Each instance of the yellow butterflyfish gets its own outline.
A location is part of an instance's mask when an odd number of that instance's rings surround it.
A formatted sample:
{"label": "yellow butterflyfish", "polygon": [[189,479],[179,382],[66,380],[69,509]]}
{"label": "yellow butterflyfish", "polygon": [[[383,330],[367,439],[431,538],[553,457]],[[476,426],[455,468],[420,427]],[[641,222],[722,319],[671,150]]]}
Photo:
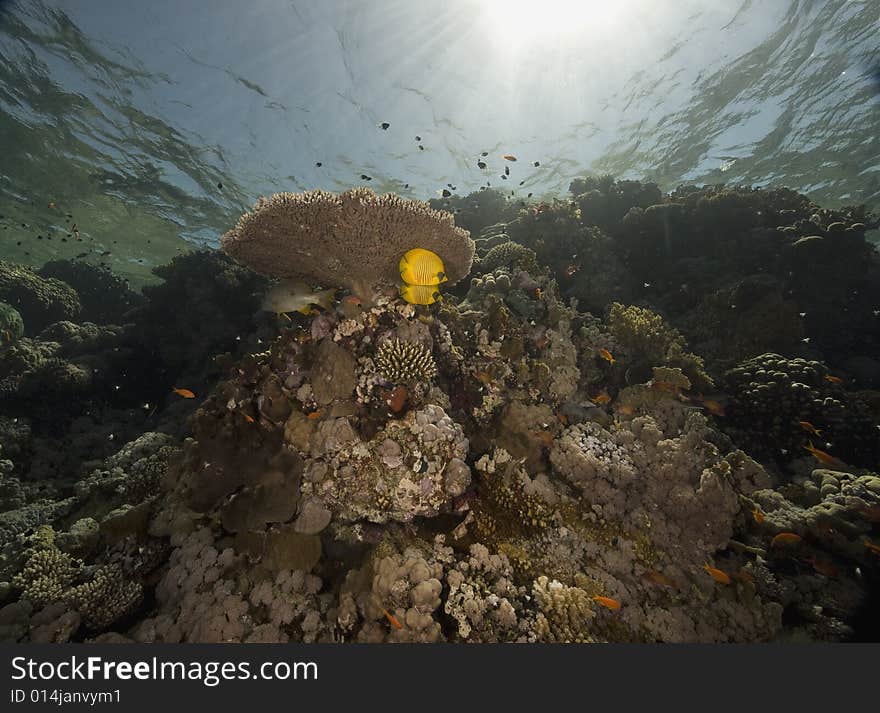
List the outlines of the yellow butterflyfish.
{"label": "yellow butterflyfish", "polygon": [[403,299],[411,304],[426,305],[433,304],[441,299],[440,293],[436,285],[420,285],[402,284],[399,289],[400,294]]}
{"label": "yellow butterflyfish", "polygon": [[438,255],[428,250],[420,248],[416,248],[407,252],[401,259],[399,265],[399,270],[402,281],[410,285],[425,286],[436,286],[448,280],[442,260]]}

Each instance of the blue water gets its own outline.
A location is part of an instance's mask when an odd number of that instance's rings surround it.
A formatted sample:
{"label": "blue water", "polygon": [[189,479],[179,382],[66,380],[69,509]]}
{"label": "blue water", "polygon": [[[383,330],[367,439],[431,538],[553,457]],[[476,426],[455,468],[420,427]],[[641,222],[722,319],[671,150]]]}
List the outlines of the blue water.
{"label": "blue water", "polygon": [[[654,180],[669,189],[682,182],[791,186],[826,205],[880,202],[880,49],[880,2],[843,0],[722,3],[704,0],[668,4],[631,0],[609,15],[598,2],[592,12],[572,17],[555,3],[536,4],[513,23],[492,3],[458,0],[441,3],[404,0],[306,2],[217,0],[210,3],[17,0],[0,8],[0,257],[35,264],[83,253],[137,282],[149,279],[149,268],[192,246],[211,245],[259,195],[282,190],[343,189],[360,184],[425,199],[451,185],[459,195],[489,184],[519,196],[564,194],[572,177],[588,172]],[[504,180],[502,153],[519,157]],[[74,221],[83,240],[61,241]],[[476,166],[484,151],[487,169]]]}

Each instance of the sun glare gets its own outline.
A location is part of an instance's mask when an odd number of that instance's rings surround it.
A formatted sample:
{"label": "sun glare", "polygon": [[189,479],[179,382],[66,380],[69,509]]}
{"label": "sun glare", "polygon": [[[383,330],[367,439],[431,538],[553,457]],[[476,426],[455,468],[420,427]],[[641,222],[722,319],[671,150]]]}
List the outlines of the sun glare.
{"label": "sun glare", "polygon": [[479,4],[484,6],[493,28],[511,42],[524,42],[531,39],[566,36],[589,29],[594,30],[609,23],[625,3],[624,0],[613,2],[606,0],[485,0]]}

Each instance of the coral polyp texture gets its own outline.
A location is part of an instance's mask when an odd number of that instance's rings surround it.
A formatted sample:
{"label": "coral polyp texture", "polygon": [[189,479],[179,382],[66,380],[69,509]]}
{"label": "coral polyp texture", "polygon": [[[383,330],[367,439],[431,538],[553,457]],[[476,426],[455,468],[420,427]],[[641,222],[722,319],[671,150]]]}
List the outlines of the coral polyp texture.
{"label": "coral polyp texture", "polygon": [[224,251],[261,274],[282,278],[299,277],[330,286],[348,287],[357,293],[365,294],[378,283],[397,283],[399,279],[399,260],[412,248],[424,248],[437,254],[443,262],[449,286],[460,280],[469,273],[474,253],[474,244],[467,231],[455,226],[452,214],[432,209],[424,202],[406,199],[390,194],[379,196],[367,188],[357,188],[340,194],[318,191],[299,194],[283,193],[259,200],[252,210],[242,216],[234,228],[224,235],[221,242]]}
{"label": "coral polyp texture", "polygon": [[423,345],[415,343],[408,343],[398,340],[384,342],[378,349],[375,358],[376,365],[382,375],[389,381],[395,383],[403,383],[416,381],[427,382],[433,379],[437,371],[435,362],[430,352]]}
{"label": "coral polyp texture", "polygon": [[[577,179],[570,199],[520,205],[493,191],[431,203],[457,210],[479,237],[481,260],[471,266],[474,244],[450,219],[420,203],[369,192],[282,194],[261,202],[223,239],[226,252],[193,252],[155,270],[162,282],[134,298],[115,280],[88,280],[88,271],[56,263],[42,273],[0,264],[0,366],[0,640],[20,642],[720,642],[831,641],[880,638],[868,615],[880,594],[880,391],[876,314],[852,294],[879,305],[880,261],[864,235],[877,220],[860,208],[824,210],[790,191],[683,187],[665,197],[656,185],[605,178]],[[351,288],[397,285],[400,256],[418,246],[441,255],[451,282],[469,278],[436,304],[416,305],[378,289],[367,299],[341,293],[318,309],[281,315],[257,310],[267,280],[252,271]],[[116,298],[126,304],[123,315],[106,306]]]}

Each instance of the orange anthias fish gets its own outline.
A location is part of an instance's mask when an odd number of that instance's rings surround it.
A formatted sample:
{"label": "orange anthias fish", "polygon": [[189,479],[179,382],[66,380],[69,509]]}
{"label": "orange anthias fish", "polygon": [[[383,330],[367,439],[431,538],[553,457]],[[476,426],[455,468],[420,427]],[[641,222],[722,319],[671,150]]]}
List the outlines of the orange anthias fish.
{"label": "orange anthias fish", "polygon": [[621,608],[621,604],[618,600],[608,597],[596,595],[592,599],[600,604],[610,610],[615,611],[619,610]]}
{"label": "orange anthias fish", "polygon": [[771,547],[774,547],[784,545],[796,544],[802,540],[802,536],[789,532],[782,532],[773,537],[771,541]]}
{"label": "orange anthias fish", "polygon": [[535,291],[535,295],[538,300],[541,300],[543,297],[543,292],[541,288],[536,288]]}
{"label": "orange anthias fish", "polygon": [[812,566],[815,571],[829,578],[835,578],[838,574],[837,570],[831,562],[826,560],[821,560],[813,555],[802,558],[804,562]]}
{"label": "orange anthias fish", "polygon": [[384,615],[388,621],[394,628],[402,630],[403,626],[397,618],[392,614],[383,608],[382,611]]}
{"label": "orange anthias fish", "polygon": [[657,570],[652,570],[647,571],[644,575],[644,579],[659,586],[674,588],[678,588],[675,582],[665,575]]}
{"label": "orange anthias fish", "polygon": [[243,413],[243,416],[248,423],[254,423],[255,419],[247,413]]}
{"label": "orange anthias fish", "polygon": [[843,463],[838,459],[825,451],[816,448],[810,440],[809,445],[803,447],[808,451],[820,462],[826,465],[833,466],[839,466]]}
{"label": "orange anthias fish", "polygon": [[650,384],[650,390],[670,393],[676,396],[681,393],[681,387],[678,385],[671,382],[652,380]]}
{"label": "orange anthias fish", "polygon": [[323,411],[319,410],[311,412],[307,414],[307,419],[311,420],[315,420],[320,419],[323,415]]}
{"label": "orange anthias fish", "polygon": [[705,563],[702,568],[717,582],[727,585],[731,584],[731,579],[728,574],[721,570],[713,567],[706,563]]}
{"label": "orange anthias fish", "polygon": [[876,523],[880,522],[880,504],[875,504],[873,505],[861,505],[855,508],[855,509],[862,517],[870,522]]}
{"label": "orange anthias fish", "polygon": [[548,430],[543,430],[541,431],[533,432],[541,446],[545,448],[551,448],[554,440],[554,436],[552,432]]}
{"label": "orange anthias fish", "polygon": [[612,354],[607,349],[603,348],[598,351],[598,355],[603,359],[609,362],[612,366],[616,361]]}
{"label": "orange anthias fish", "polygon": [[515,162],[517,161],[517,157],[513,155],[507,154],[506,154],[502,156],[503,159],[508,161]]}
{"label": "orange anthias fish", "polygon": [[750,573],[746,569],[741,568],[734,576],[740,581],[744,583],[754,584],[754,579]]}
{"label": "orange anthias fish", "polygon": [[196,397],[195,393],[188,389],[182,388],[174,388],[172,392],[182,397],[187,399],[191,399]]}
{"label": "orange anthias fish", "polygon": [[612,398],[606,391],[602,391],[602,392],[592,399],[593,403],[600,405],[604,405],[611,402]]}
{"label": "orange anthias fish", "polygon": [[760,524],[764,522],[765,516],[760,506],[756,505],[752,511],[752,516],[756,523]]}
{"label": "orange anthias fish", "polygon": [[834,384],[841,384],[843,381],[843,379],[839,377],[831,375],[824,375],[824,379]]}
{"label": "orange anthias fish", "polygon": [[723,417],[727,414],[723,405],[719,400],[705,398],[701,396],[698,396],[693,399],[701,404],[703,408],[714,416]]}
{"label": "orange anthias fish", "polygon": [[798,423],[802,429],[818,437],[821,437],[821,432],[813,426],[810,422],[806,421],[799,421]]}
{"label": "orange anthias fish", "polygon": [[617,407],[617,412],[622,415],[627,416],[633,416],[635,413],[635,407],[631,405],[627,404],[619,404]]}
{"label": "orange anthias fish", "polygon": [[880,546],[870,541],[870,540],[866,538],[862,541],[866,548],[876,555],[880,556]]}

